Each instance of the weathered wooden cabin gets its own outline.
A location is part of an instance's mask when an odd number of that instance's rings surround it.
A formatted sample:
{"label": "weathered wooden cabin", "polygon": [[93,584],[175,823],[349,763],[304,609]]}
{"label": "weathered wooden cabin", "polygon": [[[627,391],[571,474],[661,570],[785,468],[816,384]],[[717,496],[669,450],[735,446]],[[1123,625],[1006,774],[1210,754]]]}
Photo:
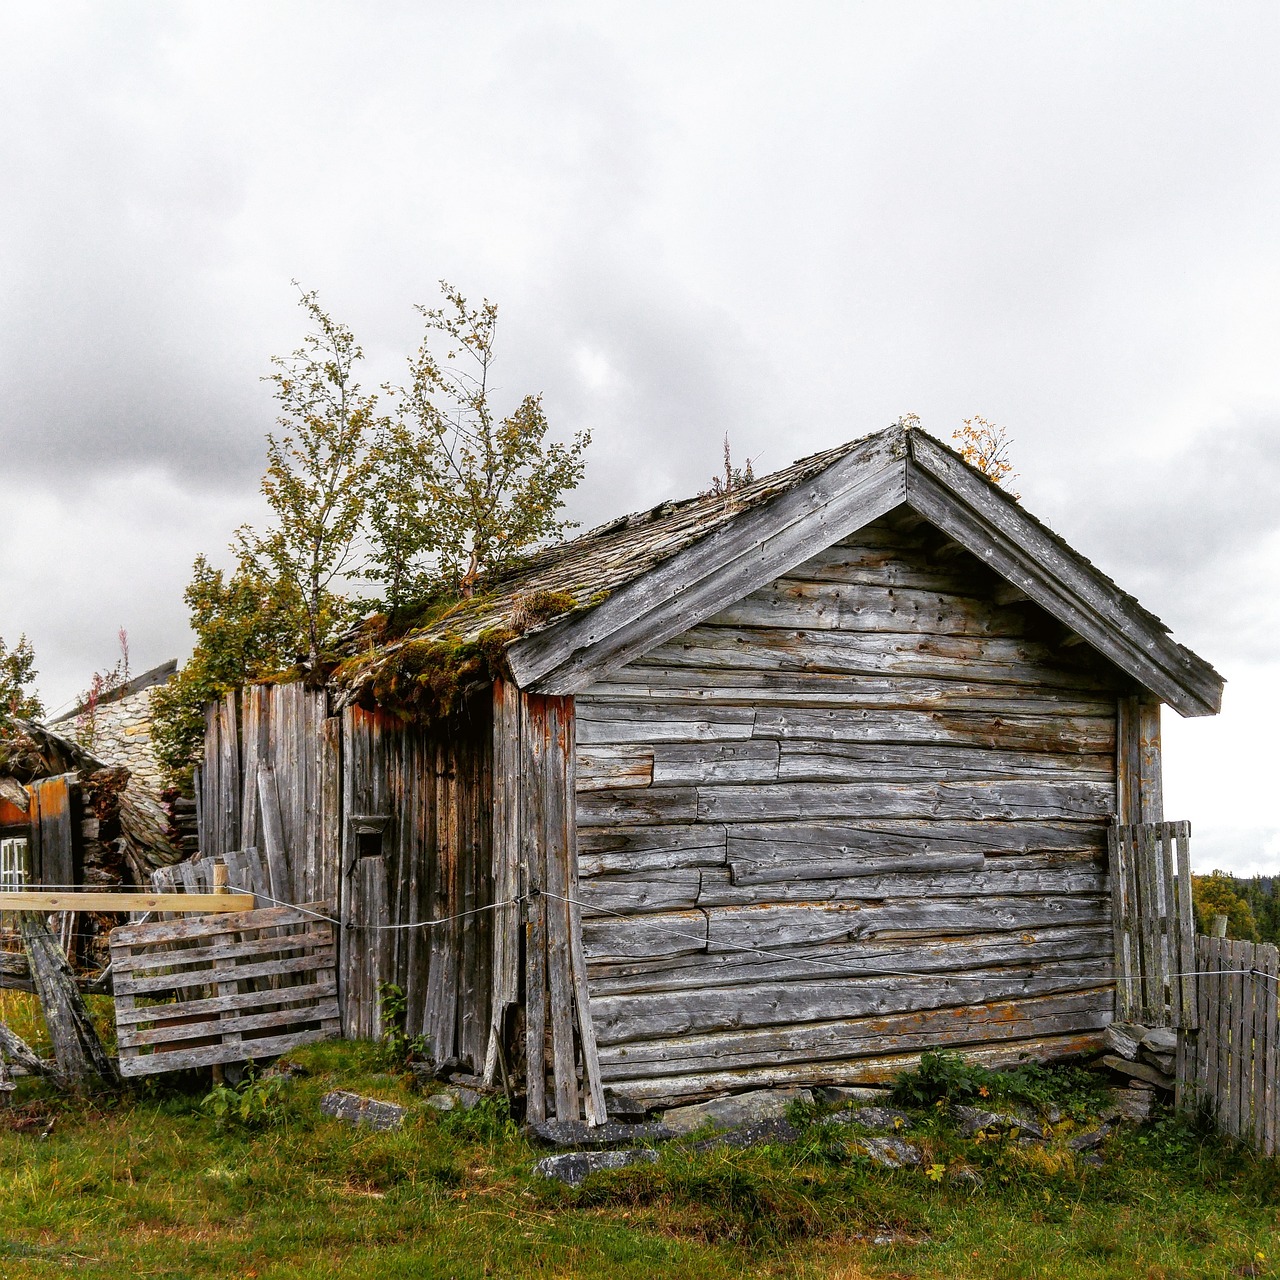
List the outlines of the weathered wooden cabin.
{"label": "weathered wooden cabin", "polygon": [[1112,945],[1105,846],[1108,823],[1161,820],[1160,704],[1189,717],[1216,713],[1224,681],[1137,602],[951,450],[917,429],[897,427],[814,456],[730,494],[660,505],[543,552],[492,591],[394,640],[359,639],[327,692],[292,686],[250,689],[211,711],[201,798],[206,853],[262,844],[262,786],[278,793],[287,888],[294,901],[333,899],[344,922],[340,981],[347,1034],[377,1031],[377,982],[396,981],[408,994],[408,1033],[429,1035],[438,1056],[527,1087],[529,1114],[600,1115],[606,1088],[653,1104],[741,1086],[882,1080],[928,1047],[951,1046],[993,1061],[1061,1056],[1095,1047],[1112,1011]]}

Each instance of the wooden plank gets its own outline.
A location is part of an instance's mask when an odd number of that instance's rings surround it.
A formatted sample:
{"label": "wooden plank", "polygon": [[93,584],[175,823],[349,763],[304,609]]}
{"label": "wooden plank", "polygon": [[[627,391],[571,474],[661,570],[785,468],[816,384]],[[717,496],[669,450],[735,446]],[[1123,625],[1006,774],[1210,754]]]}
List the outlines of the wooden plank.
{"label": "wooden plank", "polygon": [[1269,992],[1273,992],[1264,976],[1262,946],[1254,944],[1252,948],[1250,982],[1250,1021],[1249,1036],[1251,1077],[1250,1088],[1252,1131],[1251,1140],[1255,1150],[1262,1151],[1265,1138],[1265,1076],[1267,1043],[1266,1004]]}
{"label": "wooden plank", "polygon": [[780,743],[777,777],[784,781],[839,781],[945,779],[971,778],[991,781],[1035,777],[1042,774],[1115,783],[1114,756],[1028,751],[998,751],[979,745],[923,744],[912,745],[789,740]]}
{"label": "wooden plank", "polygon": [[[236,946],[233,935],[223,935],[230,938],[225,947],[213,946],[209,959],[198,969],[176,969],[175,965],[185,963],[185,950],[174,953],[169,966],[160,966],[161,973],[149,973],[140,967],[128,975],[120,974],[119,988],[122,994],[139,995],[201,987],[210,981],[210,967],[221,968],[234,973],[236,982],[293,974],[307,973],[315,969],[325,958],[314,953],[284,956],[274,955],[259,962],[232,964],[228,953]],[[284,994],[282,988],[274,994]]]}
{"label": "wooden plank", "polygon": [[708,824],[680,824],[650,827],[586,827],[581,824],[581,814],[579,809],[577,833],[580,874],[585,877],[610,873],[724,864],[726,855],[726,831],[723,826]]}
{"label": "wooden plank", "polygon": [[31,828],[38,831],[37,850],[29,850],[31,871],[37,883],[63,889],[78,882],[73,845],[72,820],[72,796],[78,780],[74,772],[35,780],[29,785],[28,792],[32,797]]}
{"label": "wooden plank", "polygon": [[[982,853],[923,852],[869,857],[850,852],[820,860],[800,861],[790,858],[769,863],[732,860],[727,866],[728,882],[735,886],[794,885],[798,883],[825,880],[878,879],[896,872],[917,874],[974,871],[982,869],[986,861]],[[831,889],[820,889],[817,894],[824,897]],[[823,846],[814,849],[814,855],[822,854]],[[855,886],[849,892],[855,895],[860,890]]]}
{"label": "wooden plank", "polygon": [[710,621],[694,625],[664,647],[661,657],[665,664],[703,669],[808,670],[850,675],[891,676],[989,682],[1013,688],[1056,688],[1094,693],[1115,687],[1119,680],[1069,666],[1055,647],[1039,641],[1001,637],[904,635],[831,631],[795,631],[719,626]]}
{"label": "wooden plank", "polygon": [[1116,985],[1115,1013],[1118,1021],[1131,1021],[1131,1003],[1130,975],[1125,938],[1126,894],[1126,879],[1123,861],[1125,849],[1118,827],[1112,826],[1108,831],[1110,859],[1110,892]]}
{"label": "wooden plank", "polygon": [[765,1062],[781,1065],[802,1061],[822,1061],[854,1056],[900,1052],[923,1047],[943,1047],[1102,1028],[1110,1018],[1108,987],[1063,994],[987,1003],[958,1012],[954,1009],[934,1009],[902,1014],[677,1037],[600,1048],[602,1073],[606,1083],[635,1076],[755,1067]]}
{"label": "wooden plank", "polygon": [[3,911],[38,911],[139,912],[158,911],[196,913],[218,913],[247,911],[253,907],[253,895],[237,894],[206,895],[200,894],[174,893],[72,891],[67,892],[12,891],[4,893]]}
{"label": "wooden plank", "polygon": [[129,1018],[120,1020],[118,1026],[119,1043],[143,1047],[149,1044],[199,1038],[233,1029],[238,1032],[329,1017],[336,1008],[336,986],[331,980],[274,990],[269,995],[257,990],[235,992],[212,998],[187,1000],[174,1004],[159,1004],[131,1010]]}
{"label": "wooden plank", "polygon": [[1105,967],[1096,967],[1091,974],[1076,961],[984,971],[980,975],[948,974],[839,979],[815,973],[812,979],[781,984],[769,982],[722,987],[597,998],[594,1003],[600,1048],[626,1043],[647,1043],[676,1037],[770,1027],[789,1028],[804,1024],[950,1008],[964,1008],[1005,1000],[1086,990],[1096,992],[1106,979]]}
{"label": "wooden plank", "polygon": [[681,956],[591,963],[591,991],[600,997],[740,985],[744,983],[807,981],[818,975],[831,979],[888,976],[903,972],[970,973],[1011,965],[1033,965],[1045,961],[1075,961],[1082,971],[1107,976],[1110,959],[1109,936],[1105,928],[1069,926],[919,939],[847,942],[791,949],[776,953],[746,951],[690,952]]}
{"label": "wooden plank", "polygon": [[778,780],[780,748],[778,742],[764,741],[726,743],[660,743],[654,746],[652,761],[652,785],[656,788],[697,784],[732,783],[766,783]]}
{"label": "wooden plank", "polygon": [[844,630],[941,635],[1022,637],[1026,631],[1026,612],[1020,609],[998,606],[988,599],[904,586],[887,592],[882,584],[838,584],[803,580],[803,567],[799,567],[789,576],[778,578],[718,612],[708,621],[714,625],[799,630]]}
{"label": "wooden plank", "polygon": [[685,715],[672,714],[672,709],[623,704],[586,703],[578,725],[578,740],[585,746],[593,747],[638,744],[645,746],[658,742],[690,742],[748,740],[752,737],[756,715],[750,708],[714,707],[692,709]]}
{"label": "wooden plank", "polygon": [[610,826],[622,824],[667,825],[689,823],[699,818],[699,791],[691,786],[587,792],[577,796],[577,814],[583,825]]}
{"label": "wooden plank", "polygon": [[1174,976],[1180,972],[1180,932],[1175,895],[1176,889],[1174,866],[1174,837],[1170,824],[1159,823],[1154,833],[1155,842],[1159,857],[1158,867],[1161,877],[1161,891],[1160,950],[1162,967],[1163,997],[1169,1009],[1169,1025],[1176,1028],[1184,1025],[1182,998],[1182,980]]}
{"label": "wooden plank", "polygon": [[252,1040],[238,1044],[216,1044],[187,1049],[140,1055],[121,1060],[121,1074],[129,1077],[244,1061],[247,1049],[252,1049],[252,1057],[259,1059],[275,1057],[302,1046],[332,1038],[322,1027]]}
{"label": "wooden plank", "polygon": [[1192,893],[1192,879],[1189,848],[1189,822],[1172,823],[1177,852],[1177,922],[1179,949],[1179,967],[1183,973],[1181,995],[1185,1026],[1193,1030],[1199,1027],[1199,1003],[1195,973],[1197,968]]}
{"label": "wooden plank", "polygon": [[219,793],[216,799],[220,809],[220,832],[223,846],[212,851],[222,853],[241,846],[239,801],[240,795],[239,746],[238,742],[236,696],[229,691],[218,705]]}
{"label": "wooden plank", "polygon": [[1280,952],[1268,943],[1261,948],[1262,990],[1266,993],[1265,1010],[1266,1059],[1263,1068],[1262,1115],[1262,1156],[1275,1156],[1280,1139],[1280,1070],[1280,1004]]}
{"label": "wooden plank", "polygon": [[[729,1091],[800,1085],[889,1085],[904,1071],[919,1066],[920,1052],[908,1050],[852,1058],[784,1065],[768,1064],[759,1067],[672,1075],[637,1076],[614,1084],[616,1090],[646,1107],[663,1108]],[[1045,1063],[1099,1053],[1103,1040],[1100,1030],[1044,1035],[962,1047],[965,1061],[993,1068],[1014,1067],[1030,1061]]]}
{"label": "wooden plank", "polygon": [[340,892],[341,870],[341,817],[342,777],[341,720],[337,717],[327,717],[323,723],[323,736],[321,762],[321,790],[320,831],[321,847],[319,876],[311,897],[337,900]]}
{"label": "wooden plank", "polygon": [[133,944],[124,944],[119,957],[112,958],[112,975],[117,985],[126,975],[157,967],[172,969],[177,965],[201,965],[211,963],[216,951],[235,959],[289,951],[299,951],[332,948],[334,937],[331,925],[317,921],[285,933],[270,931],[266,936],[244,937],[231,944],[220,943],[215,946],[185,944],[180,953],[169,949],[150,951]]}
{"label": "wooden plank", "polygon": [[[288,907],[244,908],[227,920],[215,920],[199,917],[173,921],[122,925],[112,930],[110,944],[131,946],[201,938],[210,933],[220,933],[232,928],[242,930],[263,927],[280,927],[290,925],[310,925],[316,918],[307,911],[327,916],[332,910],[332,904],[321,902]],[[242,899],[251,895],[221,894],[215,896],[221,901]],[[174,895],[186,901],[190,901],[190,895]]]}
{"label": "wooden plank", "polygon": [[982,711],[956,711],[928,709],[926,704],[909,708],[861,709],[854,707],[758,707],[754,713],[754,736],[772,739],[920,745],[949,744],[968,747],[979,741],[992,749],[1096,756],[1115,749],[1115,721],[1104,717],[989,713]]}
{"label": "wooden plank", "polygon": [[574,998],[571,967],[568,889],[568,808],[572,798],[567,786],[570,756],[566,716],[572,714],[572,702],[552,697],[538,699],[531,707],[531,730],[544,736],[546,744],[542,754],[543,824],[543,846],[546,868],[547,910],[547,958],[556,1119],[579,1118],[573,1039]]}
{"label": "wooden plank", "polygon": [[[1098,820],[1110,814],[1114,802],[1112,788],[1107,784],[1085,781],[934,781],[909,784],[810,783],[700,787],[696,789],[696,816],[700,822],[874,817],[1021,820]],[[627,795],[656,796],[656,789],[641,793],[619,793],[608,808],[597,796],[588,797],[585,822],[605,821],[614,812],[653,812],[656,820],[682,821],[685,805],[682,796],[668,795],[658,802],[627,801]]]}
{"label": "wooden plank", "polygon": [[652,750],[640,742],[622,745],[580,746],[577,751],[576,792],[611,790],[628,787],[647,787],[652,784],[654,759]]}
{"label": "wooden plank", "polygon": [[258,765],[257,786],[271,897],[279,903],[289,903],[292,897],[292,883],[289,871],[289,860],[285,845],[281,810],[274,769],[265,763]]}
{"label": "wooden plank", "polygon": [[[520,779],[519,692],[512,683],[499,678],[494,682],[493,731],[493,829],[491,851],[493,891],[496,903],[515,900],[520,894]],[[512,1046],[507,1040],[507,1011],[519,1001],[520,963],[520,907],[514,903],[495,911],[490,1036],[483,1076],[487,1083],[494,1083],[501,1069],[505,1084]]]}
{"label": "wooden plank", "polygon": [[788,709],[880,711],[926,707],[947,713],[978,712],[992,716],[1097,719],[1110,724],[1111,746],[1114,750],[1115,696],[1111,693],[1058,689],[1050,685],[1022,688],[965,677],[932,678],[921,676],[717,667],[711,680],[708,670],[671,664],[666,658],[682,659],[680,651],[661,646],[577,695],[580,707],[608,704],[677,706],[685,717],[696,718],[695,708],[706,706]]}
{"label": "wooden plank", "polygon": [[1145,823],[1164,823],[1163,798],[1160,702],[1147,694],[1139,699],[1136,711],[1138,792],[1137,798],[1138,820]]}
{"label": "wooden plank", "polygon": [[526,1115],[532,1124],[546,1120],[546,1083],[547,979],[546,934],[547,900],[542,891],[546,886],[546,864],[543,851],[545,795],[542,783],[547,745],[541,730],[544,717],[539,713],[534,721],[534,706],[542,701],[534,695],[520,694],[521,789],[519,810],[522,866],[527,887],[525,952],[526,964]]}

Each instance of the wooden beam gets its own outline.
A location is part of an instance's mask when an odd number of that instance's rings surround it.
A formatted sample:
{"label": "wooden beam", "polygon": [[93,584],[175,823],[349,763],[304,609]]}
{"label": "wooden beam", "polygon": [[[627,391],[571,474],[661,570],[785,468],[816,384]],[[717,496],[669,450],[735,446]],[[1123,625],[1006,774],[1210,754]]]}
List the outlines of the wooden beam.
{"label": "wooden beam", "polygon": [[111,892],[76,892],[7,891],[0,894],[0,912],[19,911],[51,912],[55,911],[140,912],[155,911],[185,913],[232,912],[252,910],[254,906],[254,895],[244,893],[197,894],[177,893]]}

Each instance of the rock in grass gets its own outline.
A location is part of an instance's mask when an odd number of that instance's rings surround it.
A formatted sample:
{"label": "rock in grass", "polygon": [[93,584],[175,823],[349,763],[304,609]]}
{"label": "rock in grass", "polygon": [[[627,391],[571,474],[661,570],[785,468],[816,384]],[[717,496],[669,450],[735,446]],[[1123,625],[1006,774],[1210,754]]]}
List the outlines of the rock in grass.
{"label": "rock in grass", "polygon": [[1138,1123],[1142,1123],[1150,1118],[1154,1096],[1151,1088],[1134,1088],[1111,1090],[1112,1104],[1101,1118],[1108,1121],[1120,1119]]}
{"label": "rock in grass", "polygon": [[765,1145],[787,1145],[799,1140],[801,1131],[784,1118],[776,1117],[755,1122],[716,1134],[692,1144],[692,1151],[702,1151],[723,1148],[743,1149]]}
{"label": "rock in grass", "polygon": [[707,1124],[719,1129],[735,1128],[758,1121],[783,1117],[788,1105],[794,1102],[813,1103],[813,1093],[808,1088],[761,1090],[714,1099],[707,1102],[667,1110],[662,1117],[662,1123],[678,1134],[689,1133]]}
{"label": "rock in grass", "polygon": [[875,1164],[881,1167],[893,1169],[918,1166],[923,1162],[921,1152],[912,1144],[896,1138],[888,1137],[869,1136],[857,1138],[856,1147]]}
{"label": "rock in grass", "polygon": [[322,1113],[352,1125],[363,1125],[381,1131],[399,1130],[403,1125],[407,1109],[396,1104],[365,1097],[348,1091],[337,1090],[325,1094],[321,1100],[320,1107]]}
{"label": "rock in grass", "polygon": [[664,1142],[676,1136],[674,1131],[662,1124],[653,1122],[635,1123],[608,1122],[594,1127],[581,1120],[552,1120],[530,1125],[528,1130],[538,1140],[551,1146],[576,1149],[605,1149],[625,1147],[639,1143]]}
{"label": "rock in grass", "polygon": [[657,1163],[658,1152],[645,1148],[632,1148],[618,1151],[583,1151],[569,1152],[545,1157],[534,1166],[534,1175],[576,1186],[592,1174],[603,1171],[615,1170],[634,1165]]}
{"label": "rock in grass", "polygon": [[1070,1150],[1079,1153],[1093,1150],[1100,1146],[1110,1132],[1110,1125],[1103,1123],[1094,1129],[1071,1138],[1067,1144]]}
{"label": "rock in grass", "polygon": [[470,1110],[479,1104],[483,1099],[481,1094],[475,1090],[464,1086],[451,1085],[431,1093],[426,1099],[426,1105],[438,1111],[447,1112],[458,1110]]}
{"label": "rock in grass", "polygon": [[952,1109],[952,1113],[964,1137],[974,1137],[979,1134],[1006,1133],[1014,1132],[1035,1140],[1042,1140],[1046,1136],[1043,1127],[1034,1117],[1022,1113],[1004,1114],[966,1106],[957,1106]]}
{"label": "rock in grass", "polygon": [[893,1108],[874,1106],[864,1106],[835,1114],[826,1118],[825,1122],[852,1125],[878,1131],[898,1132],[912,1127],[912,1121],[905,1112]]}

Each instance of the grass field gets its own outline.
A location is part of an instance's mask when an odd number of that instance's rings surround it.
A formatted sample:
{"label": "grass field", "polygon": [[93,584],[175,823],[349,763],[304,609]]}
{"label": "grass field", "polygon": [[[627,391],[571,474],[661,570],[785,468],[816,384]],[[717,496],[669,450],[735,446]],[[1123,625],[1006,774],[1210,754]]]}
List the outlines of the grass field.
{"label": "grass field", "polygon": [[[0,1120],[0,1277],[452,1277],[515,1276],[612,1278],[873,1277],[1211,1277],[1275,1275],[1272,1259],[1280,1254],[1280,1176],[1274,1163],[1259,1161],[1168,1117],[1109,1139],[1102,1168],[1090,1168],[1060,1149],[961,1141],[939,1110],[921,1126],[927,1168],[887,1173],[852,1155],[842,1132],[814,1125],[797,1146],[695,1154],[668,1147],[657,1165],[602,1175],[573,1190],[530,1176],[539,1154],[494,1105],[447,1116],[429,1110],[403,1077],[383,1070],[374,1045],[328,1044],[293,1055],[307,1071],[262,1102],[258,1128],[220,1121],[200,1104],[207,1086],[145,1088],[94,1101],[68,1101],[26,1082]],[[319,1115],[319,1097],[337,1086],[410,1105],[411,1122],[398,1134],[355,1130]],[[18,1030],[27,1013],[10,994],[3,1009]],[[981,1187],[954,1179],[961,1166],[981,1175]]]}

